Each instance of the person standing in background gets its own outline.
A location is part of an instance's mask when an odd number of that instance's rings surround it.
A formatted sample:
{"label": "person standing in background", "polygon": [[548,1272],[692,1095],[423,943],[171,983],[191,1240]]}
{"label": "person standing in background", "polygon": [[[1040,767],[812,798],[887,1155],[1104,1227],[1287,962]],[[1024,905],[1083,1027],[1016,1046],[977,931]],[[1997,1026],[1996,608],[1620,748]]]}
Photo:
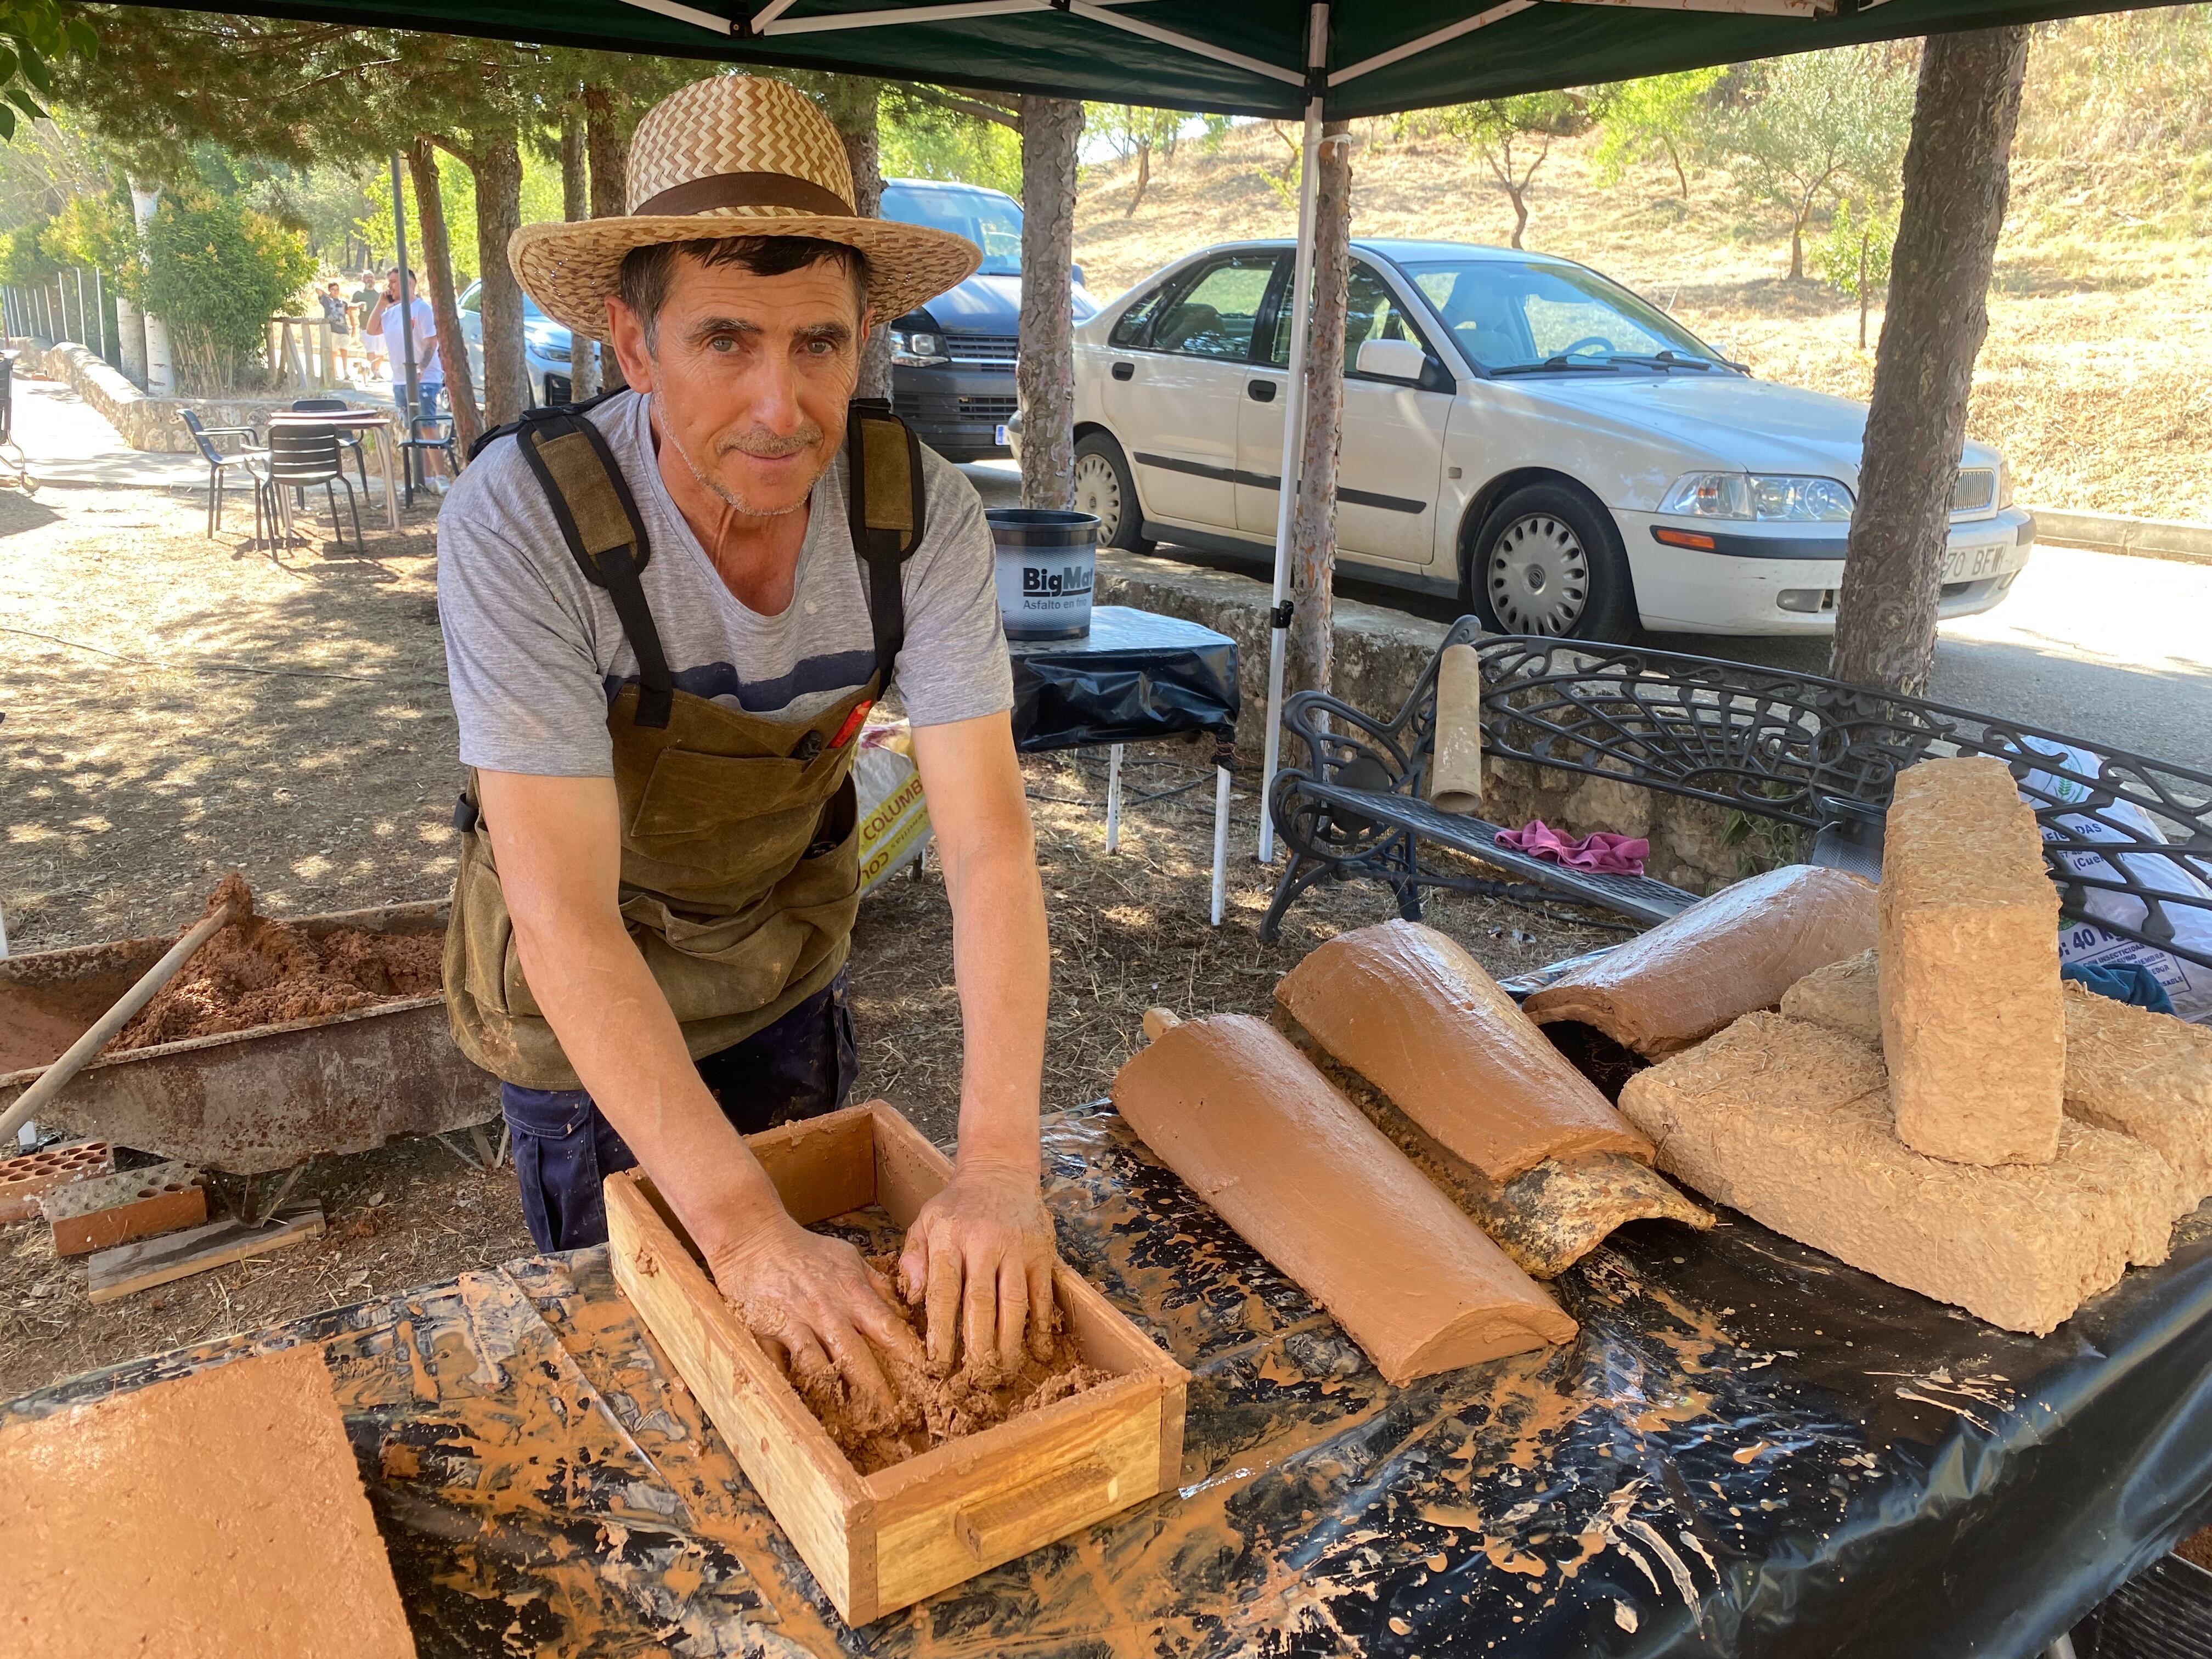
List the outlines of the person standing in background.
{"label": "person standing in background", "polygon": [[[391,275],[371,323],[381,331],[392,378],[392,396],[411,437],[428,435],[440,416],[444,378],[435,316],[430,303],[414,294],[411,281],[404,283],[405,302],[402,303],[403,279],[396,269]],[[410,335],[418,394],[414,410],[409,410],[407,380]],[[442,477],[443,465],[434,451],[424,452],[430,475]]]}
{"label": "person standing in background", "polygon": [[331,337],[331,356],[334,373],[350,378],[350,313],[337,281],[332,279],[317,296]]}
{"label": "person standing in background", "polygon": [[372,273],[364,270],[358,278],[360,285],[350,296],[362,333],[366,367],[372,379],[383,368],[382,341],[373,319],[381,296]]}

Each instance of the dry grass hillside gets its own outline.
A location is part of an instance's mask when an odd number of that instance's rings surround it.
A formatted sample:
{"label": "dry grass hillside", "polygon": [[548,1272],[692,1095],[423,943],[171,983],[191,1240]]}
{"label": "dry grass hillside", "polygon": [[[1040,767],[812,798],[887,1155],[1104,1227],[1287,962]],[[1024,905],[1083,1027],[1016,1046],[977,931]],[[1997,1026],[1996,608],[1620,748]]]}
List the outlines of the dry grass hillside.
{"label": "dry grass hillside", "polygon": [[[2068,121],[2045,100],[2028,105],[1969,420],[1972,434],[2000,446],[2015,471],[2021,500],[2044,506],[2212,521],[2212,153],[2157,155],[2069,144]],[[1585,262],[1643,293],[1765,377],[1863,399],[1871,386],[1880,308],[1870,318],[1868,350],[1858,350],[1856,302],[1813,280],[1789,281],[1787,222],[1745,205],[1721,171],[1692,172],[1690,200],[1680,200],[1672,170],[1651,167],[1608,188],[1595,179],[1591,134],[1556,143],[1531,191],[1528,246]],[[1128,167],[1087,169],[1079,208],[1076,252],[1096,293],[1113,295],[1177,255],[1219,240],[1292,234],[1294,210],[1267,175],[1282,178],[1290,153],[1280,131],[1261,124],[1235,128],[1214,150],[1188,141],[1166,164],[1155,160],[1150,187],[1134,216],[1127,214],[1133,176]],[[1448,137],[1398,137],[1389,121],[1355,124],[1353,234],[1506,243],[1513,224],[1510,204],[1462,143]]]}

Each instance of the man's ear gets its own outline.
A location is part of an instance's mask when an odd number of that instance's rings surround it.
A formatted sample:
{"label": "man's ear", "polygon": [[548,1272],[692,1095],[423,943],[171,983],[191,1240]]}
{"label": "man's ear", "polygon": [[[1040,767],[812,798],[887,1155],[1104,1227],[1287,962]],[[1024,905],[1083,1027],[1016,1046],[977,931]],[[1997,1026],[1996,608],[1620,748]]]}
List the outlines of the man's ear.
{"label": "man's ear", "polygon": [[605,302],[609,327],[607,343],[613,349],[629,385],[642,393],[653,391],[653,358],[646,341],[642,319],[617,295],[609,295]]}

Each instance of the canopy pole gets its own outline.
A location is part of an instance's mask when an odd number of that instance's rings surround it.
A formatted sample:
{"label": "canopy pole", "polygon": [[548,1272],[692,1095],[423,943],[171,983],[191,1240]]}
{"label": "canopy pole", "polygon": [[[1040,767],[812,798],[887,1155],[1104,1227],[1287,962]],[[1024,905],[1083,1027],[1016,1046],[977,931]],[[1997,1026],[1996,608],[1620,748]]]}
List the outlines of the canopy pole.
{"label": "canopy pole", "polygon": [[[1303,446],[1305,395],[1304,368],[1311,304],[1319,143],[1323,119],[1322,82],[1316,75],[1304,117],[1291,305],[1292,328],[1288,354],[1272,600],[1265,755],[1261,799],[1258,858],[1264,865],[1274,860],[1274,838],[1271,811],[1272,782],[1279,765],[1285,653],[1290,617],[1290,544]],[[1312,70],[1326,70],[1329,5],[1319,3],[1310,7],[1308,61]]]}

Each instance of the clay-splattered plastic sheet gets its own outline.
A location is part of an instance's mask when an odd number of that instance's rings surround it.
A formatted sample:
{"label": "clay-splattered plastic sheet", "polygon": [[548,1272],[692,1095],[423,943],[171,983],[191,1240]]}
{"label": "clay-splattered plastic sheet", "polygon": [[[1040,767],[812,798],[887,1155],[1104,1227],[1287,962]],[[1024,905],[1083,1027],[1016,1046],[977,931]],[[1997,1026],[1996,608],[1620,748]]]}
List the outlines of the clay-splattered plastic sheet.
{"label": "clay-splattered plastic sheet", "polygon": [[522,1261],[413,1294],[76,1379],[0,1409],[19,1416],[301,1340],[323,1344],[422,1655],[836,1654],[903,1656],[1686,1654],[2027,1656],[2212,1509],[2212,1213],[2191,1218],[2167,1266],[2136,1273],[2046,1340],[2015,1337],[1868,1278],[1731,1215],[1710,1236],[1638,1223],[1557,1285],[1583,1330],[1573,1345],[1391,1389],[1305,1296],[1253,1255],[1103,1108],[1047,1119],[1048,1174],[1066,1254],[1193,1371],[1182,1488],[857,1633],[844,1628],[616,1293],[601,1250]]}
{"label": "clay-splattered plastic sheet", "polygon": [[1013,730],[1018,751],[1024,753],[1141,741],[1202,732],[1233,738],[1239,709],[1237,647],[1230,637],[1183,619],[1121,606],[1096,606],[1088,634],[1073,640],[1010,642],[1014,687]]}

